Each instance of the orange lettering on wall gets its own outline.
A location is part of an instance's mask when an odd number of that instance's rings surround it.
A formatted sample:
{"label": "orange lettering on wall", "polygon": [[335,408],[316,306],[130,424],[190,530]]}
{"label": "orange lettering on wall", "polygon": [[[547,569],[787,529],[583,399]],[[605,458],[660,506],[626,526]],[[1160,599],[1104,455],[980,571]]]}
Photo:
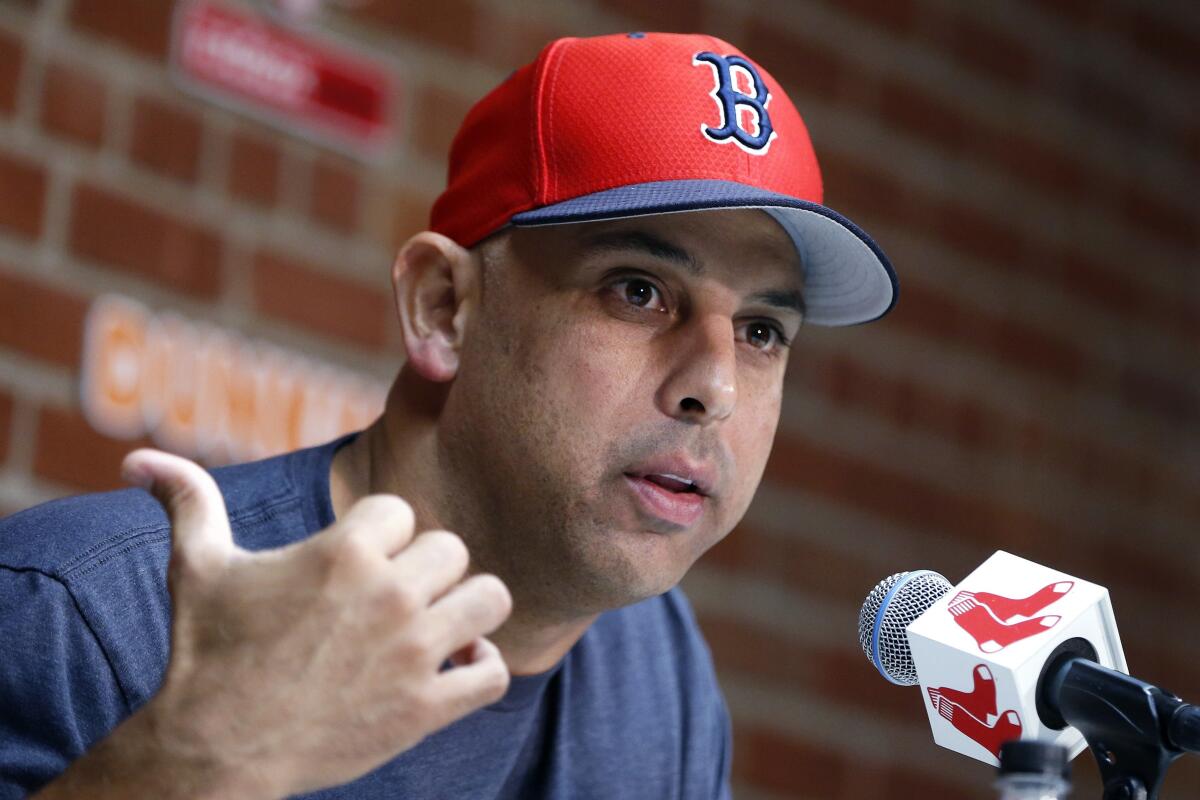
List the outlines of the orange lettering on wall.
{"label": "orange lettering on wall", "polygon": [[85,331],[84,360],[81,383],[81,404],[91,423],[98,431],[117,438],[136,438],[144,432],[141,416],[142,369],[147,313],[143,306],[118,297],[106,296],[97,300],[88,313]]}
{"label": "orange lettering on wall", "polygon": [[133,439],[149,434],[159,446],[213,465],[254,459],[327,441],[347,431],[363,428],[381,412],[385,393],[380,382],[205,323],[193,322],[171,312],[155,314],[131,299],[109,295],[98,298],[88,315],[81,396],[83,411],[95,429],[115,438]]}

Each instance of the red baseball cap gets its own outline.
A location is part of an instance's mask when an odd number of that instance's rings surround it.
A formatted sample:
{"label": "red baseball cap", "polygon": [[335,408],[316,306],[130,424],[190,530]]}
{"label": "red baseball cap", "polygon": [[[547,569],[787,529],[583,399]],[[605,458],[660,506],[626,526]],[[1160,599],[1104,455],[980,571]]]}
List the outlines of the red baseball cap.
{"label": "red baseball cap", "polygon": [[759,208],[772,216],[793,239],[805,272],[805,322],[819,325],[849,325],[878,319],[892,309],[898,293],[898,281],[885,255],[863,230],[824,204],[820,171],[805,124],[780,86],[766,71],[728,43],[710,36],[657,33],[633,33],[555,40],[531,63],[516,72],[471,108],[451,147],[447,188],[432,207],[430,228],[469,248],[504,226],[537,226],[719,208]]}

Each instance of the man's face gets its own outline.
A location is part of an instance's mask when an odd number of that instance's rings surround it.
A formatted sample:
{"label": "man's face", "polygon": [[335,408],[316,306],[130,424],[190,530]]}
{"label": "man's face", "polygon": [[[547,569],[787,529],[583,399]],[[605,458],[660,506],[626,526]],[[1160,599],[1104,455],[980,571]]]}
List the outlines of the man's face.
{"label": "man's face", "polygon": [[477,565],[506,579],[516,599],[568,614],[594,613],[661,593],[677,583],[698,557],[727,534],[743,516],[761,479],[778,421],[788,346],[800,324],[801,274],[792,241],[770,217],[758,210],[719,210],[509,231],[483,247],[488,265],[480,306],[467,329],[459,366],[442,418],[441,439],[448,521],[467,539]]}

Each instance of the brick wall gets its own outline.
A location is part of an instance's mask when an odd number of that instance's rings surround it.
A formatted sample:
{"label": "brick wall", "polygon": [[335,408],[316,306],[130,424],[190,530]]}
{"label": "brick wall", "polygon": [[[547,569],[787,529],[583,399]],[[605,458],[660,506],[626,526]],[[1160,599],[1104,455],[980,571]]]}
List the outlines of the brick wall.
{"label": "brick wall", "polygon": [[[323,17],[322,28],[380,55],[400,77],[400,144],[382,166],[367,166],[180,93],[165,71],[171,4],[165,0],[1,0],[0,5],[0,514],[60,495],[116,485],[115,464],[132,445],[94,433],[79,412],[81,338],[85,314],[95,296],[112,291],[388,380],[399,364],[399,338],[389,312],[387,268],[398,242],[423,226],[428,205],[441,186],[449,138],[469,104],[555,36],[646,29],[709,30],[742,46],[780,79],[805,116],[824,167],[829,204],[860,222],[887,249],[902,276],[902,301],[887,321],[859,329],[803,331],[790,366],[787,406],[763,489],[742,526],[698,565],[685,581],[711,643],[734,716],[736,795],[745,798],[990,797],[988,769],[931,744],[918,693],[885,685],[857,651],[853,626],[862,596],[878,578],[900,569],[932,566],[956,581],[998,546],[1110,586],[1132,672],[1200,700],[1200,550],[1195,543],[1200,527],[1200,211],[1193,188],[1200,177],[1200,10],[1186,2],[1027,0],[962,4],[951,0],[703,0],[524,0],[362,1]],[[1200,784],[1200,762],[1174,766],[1168,797]],[[1076,761],[1077,797],[1099,794],[1087,756]]]}

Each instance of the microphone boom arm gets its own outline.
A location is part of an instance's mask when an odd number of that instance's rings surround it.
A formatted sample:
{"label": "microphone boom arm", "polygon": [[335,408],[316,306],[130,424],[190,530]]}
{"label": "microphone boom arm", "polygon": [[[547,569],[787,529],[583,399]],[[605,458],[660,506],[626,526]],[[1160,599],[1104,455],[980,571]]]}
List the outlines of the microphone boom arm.
{"label": "microphone boom arm", "polygon": [[1038,708],[1046,725],[1061,729],[1063,721],[1083,733],[1098,763],[1103,782],[1105,800],[1155,800],[1168,766],[1184,752],[1200,752],[1200,708],[1187,704],[1171,693],[1100,664],[1069,650],[1048,661],[1039,688]]}

